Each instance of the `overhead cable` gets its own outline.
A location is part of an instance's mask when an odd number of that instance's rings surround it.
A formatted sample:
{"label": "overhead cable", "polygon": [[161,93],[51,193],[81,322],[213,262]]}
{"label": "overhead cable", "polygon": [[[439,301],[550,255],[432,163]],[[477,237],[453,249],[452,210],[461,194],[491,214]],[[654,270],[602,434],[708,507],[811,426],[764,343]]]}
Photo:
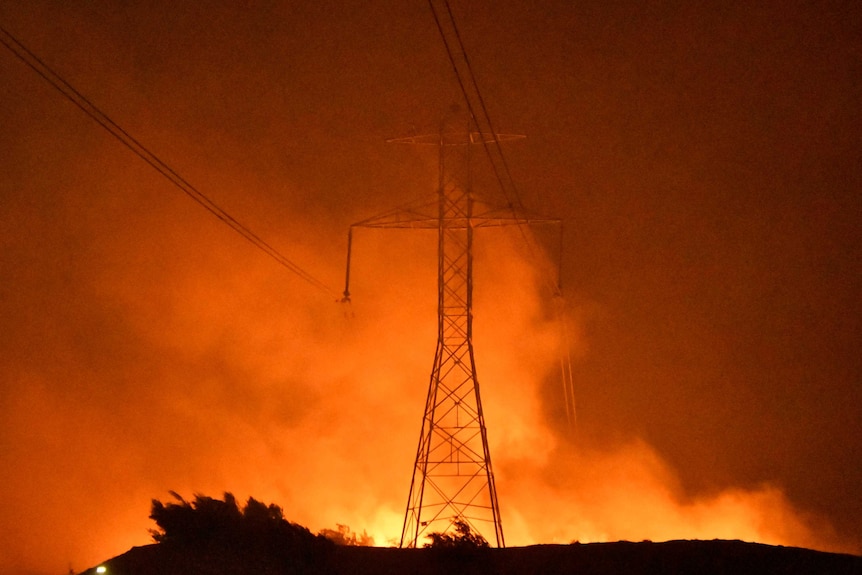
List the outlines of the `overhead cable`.
{"label": "overhead cable", "polygon": [[[517,207],[523,209],[523,203],[501,146],[500,140],[491,120],[491,118],[480,90],[469,58],[454,17],[449,0],[444,0],[448,15],[463,58],[475,93],[482,111],[483,117],[493,138],[493,143],[496,148],[510,186]],[[487,148],[487,143],[483,141],[490,159],[490,152]],[[465,92],[465,99],[467,95]]]}
{"label": "overhead cable", "polygon": [[[472,120],[481,134],[486,128],[490,134],[498,160],[494,156],[486,138],[480,137],[498,183],[518,224],[519,231],[529,251],[534,252],[534,240],[527,232],[527,220],[518,216],[519,212],[524,212],[524,206],[500,144],[500,139],[495,130],[480,90],[448,0],[441,0],[446,9],[445,14],[453,32],[462,64],[458,60],[449,41],[434,0],[429,0],[429,5],[452,67]],[[558,268],[555,282],[546,269],[543,276],[555,297],[557,317],[561,330],[561,351],[560,366],[567,422],[572,430],[576,429],[577,419],[568,330],[560,281],[561,277],[562,248],[560,248]],[[483,116],[477,116],[473,101],[475,97]],[[505,183],[497,165],[499,161],[506,178]],[[465,78],[465,74],[469,79],[469,85],[473,93],[472,97]],[[560,242],[562,245],[562,224],[560,230]],[[462,72],[462,67],[466,67],[466,74]]]}
{"label": "overhead cable", "polygon": [[[487,131],[492,136],[491,141],[496,152],[496,159],[487,138],[481,138],[481,142],[490,162],[493,173],[507,201],[514,207],[523,209],[523,204],[503,152],[498,135],[495,130],[480,90],[454,16],[448,0],[441,1],[446,11],[438,11],[434,0],[428,0],[433,17],[469,112],[471,118],[476,125],[480,133]],[[448,25],[454,37],[451,43],[446,30]],[[466,73],[461,69],[466,68]]]}
{"label": "overhead cable", "polygon": [[[471,118],[476,125],[480,133],[487,131],[491,136],[491,141],[494,146],[493,151],[489,144],[488,138],[480,138],[495,177],[515,219],[525,209],[516,184],[510,170],[498,136],[495,130],[464,44],[461,37],[449,0],[436,0],[441,2],[446,10],[438,10],[434,0],[428,0],[434,20]],[[554,296],[561,296],[559,269],[556,277],[546,270],[543,277]],[[529,252],[535,253],[535,242],[525,228],[528,221],[519,222],[518,229]],[[450,43],[449,35],[455,36]],[[447,27],[451,29],[451,33],[447,32]],[[562,225],[559,233],[562,237]]]}
{"label": "overhead cable", "polygon": [[115,122],[4,28],[0,25],[0,42],[17,57],[59,92],[139,157],[213,215],[284,267],[315,287],[330,294],[334,294],[333,290],[289,259],[249,228],[237,220],[202,192],[192,185],[161,159]]}

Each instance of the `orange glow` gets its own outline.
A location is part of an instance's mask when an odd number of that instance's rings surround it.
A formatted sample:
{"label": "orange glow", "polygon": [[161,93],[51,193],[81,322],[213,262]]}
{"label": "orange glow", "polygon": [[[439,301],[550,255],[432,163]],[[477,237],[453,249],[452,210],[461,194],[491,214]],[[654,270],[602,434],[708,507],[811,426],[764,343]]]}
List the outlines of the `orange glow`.
{"label": "orange glow", "polygon": [[[375,231],[357,239],[355,302],[350,309],[331,303],[298,306],[271,286],[278,271],[264,261],[241,280],[206,281],[212,270],[231,266],[229,249],[215,261],[170,270],[170,289],[100,276],[96,283],[106,298],[123,308],[145,345],[161,349],[173,369],[153,365],[139,378],[154,385],[139,385],[107,415],[87,397],[64,397],[32,375],[17,400],[15,429],[38,439],[48,459],[21,459],[30,468],[15,475],[14,491],[27,496],[10,503],[20,514],[29,500],[45,496],[67,524],[87,524],[87,528],[65,534],[59,553],[88,566],[147,540],[149,499],[168,497],[167,490],[215,495],[229,490],[241,499],[250,496],[283,506],[287,518],[316,530],[346,523],[355,532],[367,531],[380,546],[398,541],[433,347],[434,303],[433,244],[426,235],[406,233],[394,243]],[[543,380],[558,366],[558,329],[537,286],[540,282],[517,248],[516,234],[489,233],[477,247],[476,354],[507,543],[513,545],[552,542],[695,538],[732,538],[829,550],[853,551],[793,509],[776,486],[747,491],[733,488],[712,496],[684,500],[674,474],[649,445],[636,440],[609,452],[574,447],[550,425],[539,397]],[[25,566],[40,564],[42,551],[35,534],[49,529],[56,516],[26,525],[14,546],[20,554],[3,561]],[[146,313],[154,298],[173,312],[165,317]],[[50,499],[51,494],[78,493],[76,500]]]}
{"label": "orange glow", "polygon": [[577,453],[563,450],[555,454],[554,473],[547,467],[520,472],[506,484],[516,488],[506,496],[510,507],[508,538],[515,544],[549,542],[638,540],[707,539],[732,539],[843,552],[859,552],[854,546],[841,543],[827,528],[794,510],[779,489],[767,485],[754,490],[728,489],[714,496],[702,496],[686,502],[675,484],[674,475],[647,444],[635,442],[608,453]]}
{"label": "orange glow", "polygon": [[[0,88],[0,457],[0,571],[44,575],[84,569],[150,540],[150,499],[228,492],[281,505],[287,518],[316,530],[343,524],[388,546],[400,535],[435,342],[435,231],[359,230],[354,239],[350,306],[338,304],[348,224],[429,193],[437,183],[437,156],[383,140],[434,127],[460,97],[424,3],[397,0],[336,12],[317,2],[275,2],[251,11],[241,3],[160,3],[0,2],[0,22],[111,116],[226,210],[337,293],[323,294],[273,262],[173,187],[4,50]],[[675,3],[554,2],[537,11],[529,2],[452,3],[456,13],[470,12],[462,29],[496,127],[530,137],[505,151],[527,207],[565,221],[562,267],[581,427],[565,427],[557,374],[561,343],[552,304],[516,229],[477,229],[474,304],[476,361],[507,544],[717,537],[862,553],[862,440],[860,150],[858,17],[847,17],[849,3],[801,4],[787,11],[781,3],[706,3],[677,11]],[[493,177],[487,166],[476,169],[476,192],[484,195]]]}
{"label": "orange glow", "polygon": [[[147,540],[149,498],[166,498],[169,488],[185,494],[233,492],[240,499],[251,496],[283,506],[287,518],[316,530],[342,523],[372,536],[377,545],[392,545],[398,540],[433,345],[433,245],[426,249],[423,235],[386,245],[370,233],[357,253],[357,292],[351,314],[336,304],[299,308],[274,293],[259,307],[260,289],[275,272],[262,261],[256,276],[241,282],[201,283],[199,269],[175,273],[170,290],[154,294],[175,311],[168,317],[156,317],[136,309],[147,301],[124,282],[101,283],[107,295],[129,310],[140,336],[200,370],[197,375],[155,370],[150,377],[158,387],[135,392],[146,409],[118,404],[114,416],[105,417],[84,402],[71,414],[56,393],[32,379],[20,399],[18,428],[40,435],[51,454],[52,467],[17,475],[21,482],[42,477],[33,487],[42,490],[46,479],[80,494],[78,501],[53,501],[52,506],[89,528],[65,535],[65,554],[89,565]],[[572,448],[548,423],[538,396],[543,380],[557,366],[557,326],[544,310],[535,275],[506,235],[491,236],[479,246],[476,303],[476,356],[508,545],[554,542],[694,538],[730,538],[852,552],[793,510],[776,486],[751,491],[730,488],[716,495],[684,502],[674,474],[648,444],[637,440],[608,453]],[[86,447],[74,456],[89,471],[64,476],[62,470],[70,465],[64,440]],[[42,550],[22,544],[18,564],[37,564]],[[15,490],[37,498],[41,493],[21,484]],[[405,252],[421,254],[410,263],[398,257]],[[32,531],[22,531],[21,541],[36,541]],[[213,361],[222,366],[211,372],[205,367]],[[48,521],[31,529],[49,529]],[[13,510],[27,502],[12,502]]]}

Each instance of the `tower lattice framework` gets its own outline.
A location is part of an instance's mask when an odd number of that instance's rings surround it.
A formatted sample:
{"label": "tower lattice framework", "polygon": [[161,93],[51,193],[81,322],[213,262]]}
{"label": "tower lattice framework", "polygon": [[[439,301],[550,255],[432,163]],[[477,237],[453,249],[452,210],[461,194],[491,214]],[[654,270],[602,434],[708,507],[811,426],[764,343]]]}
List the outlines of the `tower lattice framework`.
{"label": "tower lattice framework", "polygon": [[352,225],[348,237],[348,261],[344,300],[349,300],[350,253],[354,228],[414,228],[436,229],[438,242],[437,264],[438,272],[437,341],[416,453],[400,543],[402,547],[419,547],[423,538],[432,533],[453,531],[457,522],[462,522],[496,546],[503,547],[505,543],[474,356],[472,303],[473,283],[473,236],[475,228],[558,221],[517,212],[510,206],[499,208],[476,200],[473,195],[470,169],[471,145],[514,139],[522,136],[473,132],[449,133],[442,131],[438,134],[395,139],[390,142],[437,146],[439,151],[438,188],[434,198],[398,208]]}
{"label": "tower lattice framework", "polygon": [[[438,291],[437,342],[401,538],[401,546],[416,546],[422,534],[448,531],[455,521],[463,521],[500,547],[505,545],[474,356],[472,300],[473,284],[473,199],[468,169],[466,183],[453,176],[451,152],[459,149],[441,139],[438,193]],[[465,161],[469,164],[469,146],[464,146]]]}

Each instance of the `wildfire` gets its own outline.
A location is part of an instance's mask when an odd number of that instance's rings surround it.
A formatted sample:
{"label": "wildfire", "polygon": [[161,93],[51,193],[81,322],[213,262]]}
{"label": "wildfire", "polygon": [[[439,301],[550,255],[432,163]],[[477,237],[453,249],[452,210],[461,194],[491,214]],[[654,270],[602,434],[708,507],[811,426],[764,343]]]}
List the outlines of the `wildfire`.
{"label": "wildfire", "polygon": [[[111,384],[94,381],[73,355],[57,357],[63,388],[45,383],[57,375],[32,376],[11,411],[18,440],[30,446],[15,477],[18,493],[63,510],[64,525],[88,526],[69,532],[59,553],[93,564],[134,544],[148,543],[148,502],[172,491],[218,495],[225,491],[282,505],[286,517],[315,531],[341,524],[372,537],[377,545],[390,546],[399,541],[434,341],[433,245],[423,253],[418,239],[376,244],[380,251],[356,251],[356,294],[350,314],[340,306],[298,305],[283,295],[265,261],[246,281],[210,281],[201,268],[171,269],[170,283],[150,282],[145,289],[170,315],[152,313],[136,282],[104,276],[95,279],[103,298],[127,313],[126,327],[147,351],[147,358],[121,357]],[[692,500],[682,494],[673,470],[645,442],[634,440],[609,452],[574,446],[552,422],[541,399],[548,375],[558,368],[558,332],[532,268],[508,240],[494,238],[479,249],[477,272],[475,311],[477,364],[507,544],[689,538],[728,538],[855,552],[795,510],[774,485],[752,490],[732,489]],[[41,551],[26,543],[52,528],[46,518],[23,524],[15,546],[22,551],[6,562],[39,565]],[[22,514],[29,502],[23,497],[11,502],[10,512]],[[42,469],[34,453],[50,454],[53,470]],[[229,268],[229,262],[217,261],[211,269]],[[430,257],[410,258],[417,250]]]}

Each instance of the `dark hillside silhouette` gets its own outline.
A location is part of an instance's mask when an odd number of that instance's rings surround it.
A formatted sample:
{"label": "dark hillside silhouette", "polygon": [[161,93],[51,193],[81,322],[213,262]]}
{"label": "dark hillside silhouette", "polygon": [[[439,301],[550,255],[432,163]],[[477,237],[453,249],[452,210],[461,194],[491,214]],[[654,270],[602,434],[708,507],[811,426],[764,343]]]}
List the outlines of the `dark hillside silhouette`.
{"label": "dark hillside silhouette", "polygon": [[[133,549],[104,563],[106,575],[448,575],[541,575],[556,574],[591,575],[653,575],[680,574],[713,575],[862,575],[862,557],[796,548],[723,540],[703,541],[629,542],[534,546],[502,549],[492,548],[463,521],[454,534],[432,534],[429,546],[418,549],[377,548],[335,543],[285,519],[280,506],[268,505],[251,498],[242,509],[228,492],[222,501],[197,494],[191,502],[173,493],[177,501],[166,504],[153,500],[151,517],[159,528],[152,531],[155,544]],[[83,573],[96,574],[95,567]]]}

